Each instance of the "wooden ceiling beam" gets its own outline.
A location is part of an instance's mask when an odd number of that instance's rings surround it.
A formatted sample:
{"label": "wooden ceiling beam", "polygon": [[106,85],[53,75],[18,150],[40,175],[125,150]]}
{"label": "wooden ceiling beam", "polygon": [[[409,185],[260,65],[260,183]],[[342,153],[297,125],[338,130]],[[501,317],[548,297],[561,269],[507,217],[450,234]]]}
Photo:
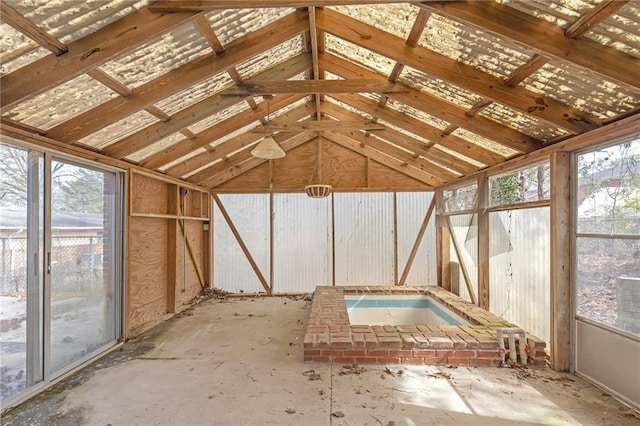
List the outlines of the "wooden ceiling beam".
{"label": "wooden ceiling beam", "polygon": [[151,13],[146,6],[78,40],[67,45],[68,52],[60,56],[48,55],[0,78],[1,91],[0,96],[1,113],[4,113],[19,103],[35,96],[91,70],[115,57],[126,53],[157,36],[168,32],[187,21],[196,17],[199,13],[189,12],[170,14]]}
{"label": "wooden ceiling beam", "polygon": [[612,15],[628,3],[628,0],[603,0],[569,26],[564,32],[565,36],[573,39],[577,39]]}
{"label": "wooden ceiling beam", "polygon": [[237,87],[225,91],[224,96],[254,96],[284,94],[317,94],[340,93],[360,93],[364,92],[375,93],[393,93],[406,92],[406,89],[397,86],[391,82],[382,83],[378,80],[295,80],[291,81],[280,81],[238,84]]}
{"label": "wooden ceiling beam", "polygon": [[[269,123],[268,128],[272,131],[301,131],[305,130],[322,131],[340,131],[363,130],[369,131],[384,130],[387,128],[386,127],[375,123],[370,120],[362,119],[360,120],[345,121],[329,120],[325,120],[309,122],[282,122],[282,120]],[[260,131],[264,132],[266,128],[261,128]]]}
{"label": "wooden ceiling beam", "polygon": [[60,56],[68,52],[68,47],[63,43],[40,27],[36,25],[30,20],[24,17],[14,9],[9,6],[7,2],[0,2],[0,14],[3,22],[11,26],[20,32],[38,43],[38,44],[52,52],[56,56]]}
{"label": "wooden ceiling beam", "polygon": [[[234,105],[242,101],[244,99],[226,97],[222,96],[222,91],[187,107],[177,112],[166,121],[152,124],[104,148],[104,153],[115,158],[123,158],[160,140],[180,130]],[[274,77],[275,70],[279,78],[291,77],[307,69],[310,65],[308,55],[301,54],[283,63],[257,74],[251,81],[260,81]]]}
{"label": "wooden ceiling beam", "polygon": [[[388,94],[390,98],[465,129],[494,141],[522,152],[529,152],[542,147],[542,142],[483,116],[469,117],[466,110],[433,95],[428,94],[401,83],[396,84],[407,89],[407,93],[400,93]],[[331,72],[344,78],[365,78],[372,79],[376,77],[385,82],[384,77],[350,62],[330,54],[323,54],[320,59],[321,65]],[[438,130],[438,135],[442,134]]]}
{"label": "wooden ceiling beam", "polygon": [[[383,125],[385,132],[371,134],[367,137],[373,138],[377,138],[386,142],[395,144],[425,158],[441,164],[461,174],[469,174],[477,171],[478,167],[468,162],[462,158],[454,156],[443,151],[438,148],[432,143],[427,144],[389,127]],[[322,113],[342,120],[352,120],[361,115],[347,110],[333,103],[325,103]]]}
{"label": "wooden ceiling beam", "polygon": [[[253,157],[250,152],[249,146],[246,149],[225,160],[220,161],[202,172],[187,178],[187,181],[192,182],[199,181],[202,186],[209,187],[217,186],[228,179],[235,177],[269,160]],[[286,152],[311,140],[317,137],[317,132],[286,133],[284,132],[273,136],[274,138],[284,151]],[[257,164],[247,168],[238,167],[247,161],[251,161]]]}
{"label": "wooden ceiling beam", "polygon": [[152,104],[190,87],[208,77],[222,72],[255,55],[296,36],[306,28],[306,14],[295,12],[254,32],[235,40],[228,45],[224,55],[217,57],[215,53],[204,55],[193,61],[172,70],[134,89],[132,96],[125,98],[116,98],[99,105],[77,116],[50,129],[49,134],[59,140],[71,143],[114,123]]}
{"label": "wooden ceiling beam", "polygon": [[432,3],[421,5],[456,20],[464,22],[483,31],[487,31],[525,45],[541,54],[550,56],[557,60],[566,61],[588,69],[617,84],[637,90],[640,86],[640,59],[586,38],[576,40],[565,35],[563,28],[505,5],[494,2],[489,3],[470,1],[460,2]]}
{"label": "wooden ceiling beam", "polygon": [[159,0],[149,5],[150,10],[160,13],[169,12],[192,11],[196,11],[220,9],[261,8],[276,8],[287,7],[296,8],[319,7],[345,5],[378,4],[401,3],[418,3],[418,1],[396,0],[313,0],[309,1],[291,0],[271,0],[267,1],[249,0]]}
{"label": "wooden ceiling beam", "polygon": [[428,174],[412,166],[401,160],[396,159],[369,146],[364,145],[342,133],[334,132],[323,132],[322,136],[326,139],[359,154],[369,158],[390,168],[430,186],[435,187],[442,185],[444,181]]}
{"label": "wooden ceiling beam", "polygon": [[378,118],[413,134],[418,135],[432,142],[441,144],[441,145],[458,152],[468,157],[488,165],[493,165],[505,160],[502,156],[492,151],[453,135],[443,136],[441,130],[400,112],[386,108],[378,108],[376,102],[358,95],[335,95],[334,98],[359,110],[365,113]]}
{"label": "wooden ceiling beam", "polygon": [[[152,169],[157,169],[182,157],[189,154],[198,148],[205,147],[209,144],[254,122],[259,120],[266,115],[266,102],[262,102],[256,110],[245,111],[241,114],[227,118],[221,122],[204,130],[198,134],[197,140],[185,140],[171,146],[141,161],[139,165]],[[276,110],[280,109],[304,97],[297,95],[289,96],[275,97],[270,103],[270,107]]]}
{"label": "wooden ceiling beam", "polygon": [[[317,24],[319,29],[391,59],[469,90],[494,101],[499,102],[525,114],[532,116],[573,133],[579,133],[600,125],[602,121],[590,114],[579,111],[543,95],[531,91],[521,86],[513,88],[506,85],[504,81],[478,69],[421,46],[411,47],[406,45],[403,39],[367,24],[329,9],[317,10]],[[486,6],[482,3],[480,9]]]}
{"label": "wooden ceiling beam", "polygon": [[[235,152],[262,139],[265,135],[264,131],[260,134],[249,131],[231,139],[212,147],[206,145],[207,151],[187,159],[167,169],[166,174],[180,178],[191,174],[195,170],[199,169],[219,159],[223,159]],[[299,120],[313,114],[315,108],[309,103],[307,103],[285,114],[286,118],[290,120]],[[302,132],[304,130],[292,130],[290,133]]]}

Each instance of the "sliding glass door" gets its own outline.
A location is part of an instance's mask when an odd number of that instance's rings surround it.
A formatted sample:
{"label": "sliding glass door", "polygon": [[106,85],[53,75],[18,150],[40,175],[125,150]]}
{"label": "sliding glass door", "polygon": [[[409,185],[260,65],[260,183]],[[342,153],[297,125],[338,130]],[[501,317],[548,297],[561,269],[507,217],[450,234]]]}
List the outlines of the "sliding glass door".
{"label": "sliding glass door", "polygon": [[123,186],[121,172],[97,168],[36,150],[30,150],[3,141],[0,145],[0,292],[0,345],[1,399],[3,406],[30,388],[44,385],[113,345],[121,335],[121,239]]}

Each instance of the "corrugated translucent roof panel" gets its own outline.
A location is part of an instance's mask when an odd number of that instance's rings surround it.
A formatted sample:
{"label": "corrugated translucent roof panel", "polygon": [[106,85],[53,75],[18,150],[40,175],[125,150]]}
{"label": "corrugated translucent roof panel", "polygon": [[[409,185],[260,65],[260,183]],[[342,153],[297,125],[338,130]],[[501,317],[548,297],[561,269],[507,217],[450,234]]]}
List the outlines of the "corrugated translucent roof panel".
{"label": "corrugated translucent roof panel", "polygon": [[458,158],[471,164],[479,168],[486,166],[485,164],[481,162],[468,157],[458,152],[443,146],[439,144],[435,144],[434,147],[436,147],[441,151]]}
{"label": "corrugated translucent roof panel", "polygon": [[542,141],[548,141],[555,138],[568,135],[569,133],[556,127],[552,127],[533,116],[527,115],[505,105],[494,102],[478,114],[487,117],[504,125],[510,127],[535,138]]}
{"label": "corrugated translucent roof panel", "polygon": [[227,73],[223,72],[209,78],[201,82],[160,101],[155,105],[168,114],[172,115],[181,110],[221,91],[226,88],[231,87],[234,83]]}
{"label": "corrugated translucent roof panel", "polygon": [[498,2],[538,18],[559,26],[566,28],[584,14],[598,4],[601,0],[539,0],[498,0]]}
{"label": "corrugated translucent roof panel", "polygon": [[43,129],[49,129],[118,95],[114,92],[85,74],[80,76],[19,104],[3,116]]}
{"label": "corrugated translucent roof panel", "polygon": [[422,122],[431,126],[435,127],[439,129],[443,129],[447,127],[450,123],[433,116],[409,106],[399,102],[389,99],[386,106],[397,111],[401,112]]}
{"label": "corrugated translucent roof panel", "polygon": [[414,22],[419,12],[419,8],[405,3],[399,4],[375,5],[343,6],[339,6],[329,7],[332,9],[373,26],[383,29],[388,32],[405,39],[407,38],[412,28]]}
{"label": "corrugated translucent roof panel", "polygon": [[216,147],[238,136],[251,131],[258,129],[262,125],[259,121],[255,121],[246,126],[245,126],[222,137],[209,144],[210,147]]}
{"label": "corrugated translucent roof panel", "polygon": [[143,110],[142,110],[87,136],[79,141],[82,144],[101,149],[151,124],[159,121],[156,117]]}
{"label": "corrugated translucent roof panel", "polygon": [[461,137],[469,142],[487,149],[507,158],[518,154],[518,151],[514,150],[510,148],[473,133],[466,130],[462,128],[458,128],[451,134]]}
{"label": "corrugated translucent roof panel", "polygon": [[257,30],[295,11],[293,8],[263,8],[261,9],[237,9],[216,10],[209,13],[206,16],[209,22],[222,44],[226,45],[235,40],[249,33]]}
{"label": "corrugated translucent roof panel", "polygon": [[550,61],[523,82],[525,87],[535,92],[544,93],[548,96],[582,111],[585,111],[605,119],[627,111],[640,104],[640,92],[630,90],[603,79],[596,74],[586,71],[582,68],[558,61]]}
{"label": "corrugated translucent roof panel", "polygon": [[0,42],[2,48],[0,54],[0,76],[3,76],[39,59],[51,53],[47,49],[39,47],[39,44],[7,24],[0,24]]}
{"label": "corrugated translucent roof panel", "polygon": [[638,19],[640,16],[640,2],[629,2],[614,14],[608,17],[605,21],[594,27],[584,35],[586,37],[592,39],[604,45],[611,46],[619,50],[636,57],[640,57],[640,37]]}
{"label": "corrugated translucent roof panel", "polygon": [[386,57],[373,52],[330,34],[325,34],[325,51],[332,54],[358,64],[370,70],[389,76],[396,62]]}
{"label": "corrugated translucent roof panel", "polygon": [[102,65],[102,69],[129,87],[137,87],[197,58],[212,51],[208,43],[193,24],[189,22],[151,41],[133,52],[117,58]]}
{"label": "corrugated translucent roof panel", "polygon": [[126,0],[88,0],[80,1],[58,0],[24,0],[16,1],[10,1],[10,6],[48,33],[57,38],[63,43],[67,44],[96,31],[101,28],[131,13],[144,6],[148,2],[143,0],[136,1]]}
{"label": "corrugated translucent roof panel", "polygon": [[248,104],[241,99],[238,99],[238,103],[230,107],[211,115],[205,119],[193,124],[189,125],[188,129],[197,134],[198,133],[224,120],[249,109]]}
{"label": "corrugated translucent roof panel", "polygon": [[288,113],[289,112],[297,108],[302,106],[308,102],[310,101],[305,97],[289,104],[275,111],[271,111],[270,115],[270,119],[273,119]]}
{"label": "corrugated translucent roof panel", "polygon": [[423,92],[445,99],[449,102],[454,104],[464,109],[469,109],[477,102],[481,100],[481,96],[440,79],[429,75],[413,68],[405,66],[399,78],[400,81]]}
{"label": "corrugated translucent roof panel", "polygon": [[456,60],[491,74],[499,78],[506,79],[517,69],[528,62],[535,52],[524,48],[510,41],[457,22],[433,12],[419,41],[419,45],[423,46]]}
{"label": "corrugated translucent roof panel", "polygon": [[138,162],[169,147],[174,145],[181,141],[185,140],[186,138],[183,134],[179,133],[175,133],[158,141],[140,150],[133,153],[126,157],[126,159],[136,162]]}
{"label": "corrugated translucent roof panel", "polygon": [[243,79],[247,79],[277,64],[285,61],[303,52],[303,41],[301,36],[297,36],[285,42],[284,42],[246,60],[236,66],[236,69]]}

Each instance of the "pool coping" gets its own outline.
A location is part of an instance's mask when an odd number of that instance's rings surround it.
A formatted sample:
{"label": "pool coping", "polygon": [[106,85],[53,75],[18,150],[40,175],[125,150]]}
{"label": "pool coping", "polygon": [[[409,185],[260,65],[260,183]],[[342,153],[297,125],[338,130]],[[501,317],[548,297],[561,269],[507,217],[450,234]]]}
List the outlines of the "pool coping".
{"label": "pool coping", "polygon": [[[395,286],[318,286],[315,291],[304,343],[304,361],[371,364],[437,364],[497,366],[502,364],[496,331],[503,328],[518,328],[514,324],[477,306],[438,286],[415,287]],[[345,294],[427,295],[444,305],[472,324],[459,326],[396,325],[374,326],[350,324],[344,297]],[[529,365],[546,366],[545,341],[527,333],[527,343],[529,350]]]}

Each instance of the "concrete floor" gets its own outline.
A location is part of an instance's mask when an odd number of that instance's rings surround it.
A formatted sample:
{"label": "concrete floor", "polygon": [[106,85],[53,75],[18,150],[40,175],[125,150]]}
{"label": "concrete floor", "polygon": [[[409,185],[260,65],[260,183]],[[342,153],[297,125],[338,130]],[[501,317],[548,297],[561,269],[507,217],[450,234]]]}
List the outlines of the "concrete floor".
{"label": "concrete floor", "polygon": [[547,369],[482,368],[419,366],[365,366],[363,371],[344,368],[340,365],[302,363],[302,343],[311,302],[286,298],[206,300],[112,353],[51,389],[3,416],[2,425],[305,425],[497,425],[530,424],[639,425],[640,416],[601,391],[573,375],[556,373]]}

